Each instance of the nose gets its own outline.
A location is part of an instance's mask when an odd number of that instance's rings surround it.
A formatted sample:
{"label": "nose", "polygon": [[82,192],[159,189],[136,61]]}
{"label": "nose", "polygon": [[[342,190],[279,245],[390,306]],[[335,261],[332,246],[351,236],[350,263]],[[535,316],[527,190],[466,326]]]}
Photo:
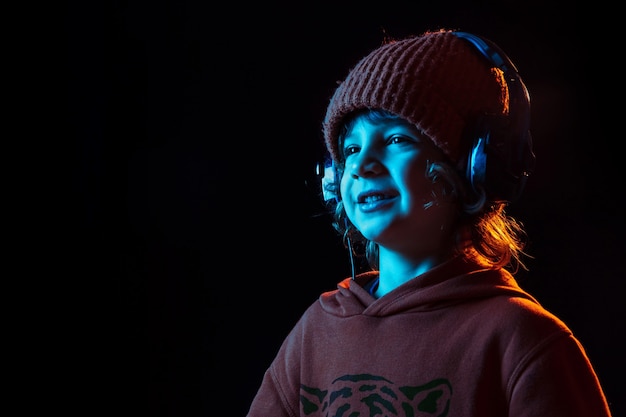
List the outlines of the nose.
{"label": "nose", "polygon": [[357,155],[353,155],[352,159],[349,164],[350,175],[355,179],[359,177],[369,177],[377,175],[383,170],[383,166],[379,158],[373,152],[369,151],[364,148]]}

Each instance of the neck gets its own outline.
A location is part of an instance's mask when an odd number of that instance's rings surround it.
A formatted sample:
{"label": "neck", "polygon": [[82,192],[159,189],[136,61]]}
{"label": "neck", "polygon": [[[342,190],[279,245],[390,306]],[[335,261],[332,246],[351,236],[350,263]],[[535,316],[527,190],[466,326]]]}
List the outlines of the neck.
{"label": "neck", "polygon": [[379,284],[375,294],[378,298],[384,295],[410,280],[419,276],[445,261],[448,258],[437,256],[428,256],[416,258],[408,258],[396,252],[390,252],[379,246]]}

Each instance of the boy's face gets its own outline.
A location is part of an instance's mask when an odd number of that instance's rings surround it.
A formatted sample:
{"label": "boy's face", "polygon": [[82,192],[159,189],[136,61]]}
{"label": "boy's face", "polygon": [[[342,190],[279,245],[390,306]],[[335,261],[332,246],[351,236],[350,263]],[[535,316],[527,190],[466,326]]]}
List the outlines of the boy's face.
{"label": "boy's face", "polygon": [[413,125],[402,119],[389,119],[377,122],[370,121],[364,116],[358,116],[345,136],[341,151],[345,159],[345,168],[340,184],[341,196],[347,216],[355,227],[368,239],[378,243],[381,247],[417,256],[430,256],[441,251],[443,239],[449,235],[456,211],[455,203],[449,197],[445,197],[443,180],[434,181],[426,175],[429,163],[445,159],[442,152]]}

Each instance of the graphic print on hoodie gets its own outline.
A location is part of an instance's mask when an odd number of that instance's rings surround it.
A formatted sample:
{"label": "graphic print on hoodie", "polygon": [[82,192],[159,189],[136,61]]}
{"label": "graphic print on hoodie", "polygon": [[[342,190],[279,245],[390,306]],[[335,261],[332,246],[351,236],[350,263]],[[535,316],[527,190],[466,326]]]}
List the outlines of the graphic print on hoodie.
{"label": "graphic print on hoodie", "polygon": [[346,375],[336,379],[333,383],[330,390],[323,390],[301,385],[301,404],[305,415],[333,410],[331,414],[325,415],[342,416],[447,416],[452,389],[449,382],[445,379],[434,380],[421,386],[415,386],[395,387],[392,382],[382,377],[368,374]]}

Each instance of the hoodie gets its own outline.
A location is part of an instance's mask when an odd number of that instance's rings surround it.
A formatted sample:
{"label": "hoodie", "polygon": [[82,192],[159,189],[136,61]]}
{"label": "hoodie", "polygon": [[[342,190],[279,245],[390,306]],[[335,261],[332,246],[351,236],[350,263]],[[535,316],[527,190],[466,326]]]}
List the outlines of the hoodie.
{"label": "hoodie", "polygon": [[485,269],[457,258],[416,277],[376,300],[365,288],[378,278],[378,272],[367,272],[340,282],[335,290],[324,293],[307,309],[283,342],[276,356],[265,373],[260,387],[246,417],[344,416],[479,417],[529,416],[606,417],[610,412],[598,379],[582,346],[563,322],[540,305],[538,301],[519,287],[512,275],[504,269]]}

